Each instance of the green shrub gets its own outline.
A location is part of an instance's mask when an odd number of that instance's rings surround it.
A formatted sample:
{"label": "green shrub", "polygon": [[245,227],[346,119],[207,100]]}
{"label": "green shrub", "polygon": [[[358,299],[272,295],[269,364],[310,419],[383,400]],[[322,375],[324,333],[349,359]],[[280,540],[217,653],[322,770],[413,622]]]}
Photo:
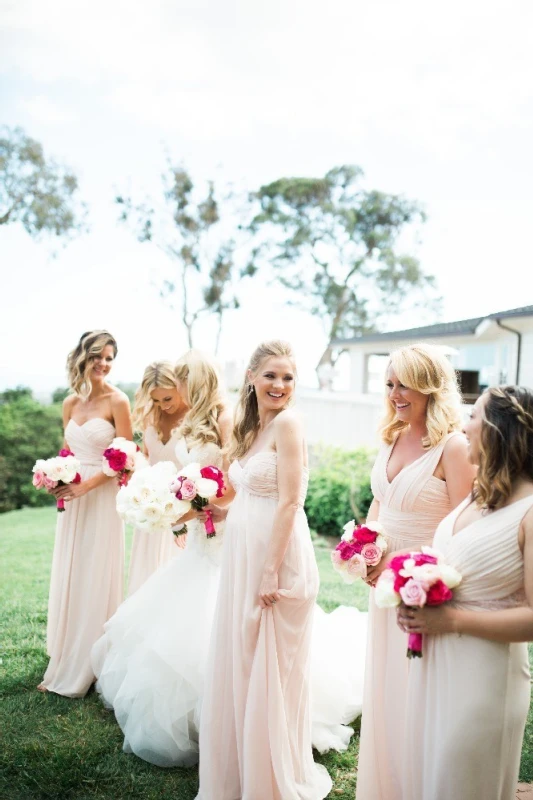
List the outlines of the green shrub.
{"label": "green shrub", "polygon": [[363,448],[352,451],[347,451],[337,448],[320,446],[312,449],[310,453],[310,478],[305,507],[310,527],[318,533],[325,535],[340,536],[344,525],[352,518],[359,522],[364,520],[372,499],[370,484],[370,474],[375,455],[373,451]]}
{"label": "green shrub", "polygon": [[55,503],[54,497],[43,491],[37,491],[32,484],[32,468],[37,458],[47,458],[57,454],[63,440],[62,414],[60,405],[44,406],[34,399],[30,389],[20,388],[6,391],[0,395],[0,513],[26,506],[41,506]]}

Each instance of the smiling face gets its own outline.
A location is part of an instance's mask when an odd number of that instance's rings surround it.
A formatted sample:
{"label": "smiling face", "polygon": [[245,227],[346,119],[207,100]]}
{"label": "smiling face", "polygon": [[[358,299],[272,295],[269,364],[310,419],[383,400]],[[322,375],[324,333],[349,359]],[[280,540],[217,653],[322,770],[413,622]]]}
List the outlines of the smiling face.
{"label": "smiling face", "polygon": [[111,369],[114,359],[114,349],[112,345],[107,344],[100,353],[89,357],[89,377],[92,383],[104,382]]}
{"label": "smiling face", "polygon": [[387,370],[386,383],[386,387],[388,399],[395,411],[397,417],[403,422],[410,423],[419,422],[425,419],[428,402],[428,395],[405,386],[398,379],[391,364]]}
{"label": "smiling face", "polygon": [[255,389],[259,409],[265,411],[278,411],[285,407],[294,393],[295,383],[295,371],[291,360],[286,357],[272,356],[264,360],[255,376],[249,372],[248,379]]}
{"label": "smiling face", "polygon": [[463,427],[463,432],[468,440],[468,458],[471,463],[475,465],[479,465],[480,459],[480,454],[481,434],[483,422],[483,410],[487,400],[487,395],[481,395],[476,401],[472,409],[470,416]]}
{"label": "smiling face", "polygon": [[178,412],[184,405],[181,395],[176,386],[172,388],[161,388],[153,389],[150,393],[151,398],[155,407],[160,409],[162,413],[168,414],[169,416]]}

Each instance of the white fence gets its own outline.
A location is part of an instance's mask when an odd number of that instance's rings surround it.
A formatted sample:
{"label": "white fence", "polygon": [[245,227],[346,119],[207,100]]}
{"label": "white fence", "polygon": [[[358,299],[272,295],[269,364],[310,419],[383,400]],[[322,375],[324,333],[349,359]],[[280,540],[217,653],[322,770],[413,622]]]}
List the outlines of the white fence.
{"label": "white fence", "polygon": [[309,444],[325,444],[350,449],[364,446],[373,448],[378,446],[377,427],[383,412],[383,398],[379,396],[345,392],[332,392],[298,388],[297,393],[296,405],[305,420],[306,437]]}

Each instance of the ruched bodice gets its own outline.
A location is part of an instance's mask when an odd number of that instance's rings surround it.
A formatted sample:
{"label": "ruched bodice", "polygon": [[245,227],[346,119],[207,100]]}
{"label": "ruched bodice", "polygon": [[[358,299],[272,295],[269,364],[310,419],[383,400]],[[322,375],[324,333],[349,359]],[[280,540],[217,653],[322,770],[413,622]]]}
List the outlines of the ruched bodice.
{"label": "ruched bodice", "polygon": [[373,495],[380,504],[379,521],[383,524],[390,547],[394,550],[429,542],[432,538],[439,523],[452,510],[445,481],[440,480],[433,475],[441,457],[445,444],[453,433],[445,437],[438,446],[430,449],[415,461],[408,465],[390,482],[387,476],[387,467],[394,445],[382,445],[372,471],[371,484]]}
{"label": "ruched bodice", "polygon": [[[232,463],[229,473],[230,479],[236,490],[243,489],[248,493],[253,495],[277,500],[279,497],[277,471],[277,453],[273,451],[262,451],[252,455],[243,466],[237,460]],[[299,498],[299,504],[303,507],[307,491],[308,481],[308,469],[304,468]]]}
{"label": "ruched bodice", "polygon": [[520,523],[528,509],[533,505],[533,497],[529,496],[486,515],[453,534],[455,522],[470,501],[469,497],[455,509],[440,525],[435,535],[434,546],[443,552],[447,561],[459,571],[463,579],[454,592],[454,604],[482,609],[505,608],[523,604],[525,599],[524,588],[524,560],[518,541]]}
{"label": "ruched bodice", "polygon": [[70,419],[65,430],[65,437],[69,447],[83,466],[101,466],[103,452],[109,446],[115,435],[115,429],[112,423],[102,418],[96,417],[88,420],[81,425]]}
{"label": "ruched bodice", "polygon": [[161,440],[155,427],[150,425],[144,432],[144,441],[148,454],[149,462],[151,465],[164,461],[171,461],[175,463],[178,468],[182,466],[182,462],[178,458],[176,451],[176,446],[179,439],[178,431],[175,428],[166,444]]}

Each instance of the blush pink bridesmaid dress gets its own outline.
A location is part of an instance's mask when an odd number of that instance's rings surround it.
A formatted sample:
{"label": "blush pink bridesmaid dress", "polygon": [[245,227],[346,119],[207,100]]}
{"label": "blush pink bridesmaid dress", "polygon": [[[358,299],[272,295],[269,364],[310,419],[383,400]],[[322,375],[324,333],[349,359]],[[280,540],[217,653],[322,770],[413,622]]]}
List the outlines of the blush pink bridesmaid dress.
{"label": "blush pink bridesmaid dress", "polygon": [[318,571],[303,505],[307,481],[306,473],[302,487],[300,508],[279,575],[281,599],[271,609],[260,609],[258,593],[278,500],[277,456],[274,451],[255,453],[243,466],[233,461],[229,474],[237,493],[228,514],[219,592],[202,706],[200,730],[200,785],[198,800],[322,800],[330,792],[332,784],[325,768],[314,763],[312,753],[309,687],[310,675],[310,650],[314,606],[319,586]]}
{"label": "blush pink bridesmaid dress", "polygon": [[[115,613],[123,598],[124,544],[124,526],[116,511],[117,482],[110,480],[80,498],[65,504],[65,511],[58,516],[50,585],[47,634],[47,648],[50,659],[42,684],[49,691],[71,697],[83,697],[95,679],[91,666],[90,655],[92,646],[103,633],[105,622]],[[66,441],[81,463],[82,482],[101,471],[103,451],[109,446],[115,434],[114,425],[102,418],[91,418],[81,426],[71,419],[68,423],[65,432]]]}
{"label": "blush pink bridesmaid dress", "polygon": [[[406,699],[409,661],[406,657],[406,636],[396,625],[396,610],[377,608],[374,599],[374,590],[370,590],[369,618],[356,798],[360,800],[413,800],[408,796],[401,795],[403,782]],[[451,509],[446,483],[433,475],[449,437],[460,434],[452,433],[405,468],[390,482],[387,476],[387,467],[394,445],[382,445],[373,468],[371,482],[374,497],[379,503],[379,522],[383,524],[389,547],[388,553],[409,548],[418,549],[425,544],[431,544],[437,526]]]}

